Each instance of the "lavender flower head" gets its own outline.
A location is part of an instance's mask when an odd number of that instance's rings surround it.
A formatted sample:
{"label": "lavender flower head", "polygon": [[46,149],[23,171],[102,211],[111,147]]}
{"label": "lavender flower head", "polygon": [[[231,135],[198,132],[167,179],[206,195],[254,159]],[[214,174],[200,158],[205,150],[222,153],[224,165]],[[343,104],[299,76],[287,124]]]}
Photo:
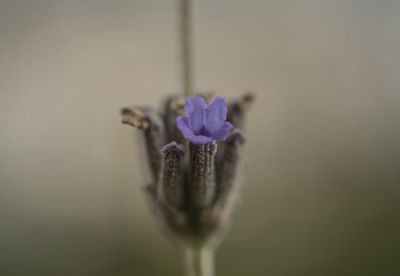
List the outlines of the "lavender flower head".
{"label": "lavender flower head", "polygon": [[211,103],[207,105],[206,96],[187,97],[185,104],[180,96],[169,96],[163,104],[163,111],[160,113],[150,107],[137,106],[122,109],[123,122],[141,130],[144,139],[147,158],[142,158],[143,162],[147,162],[151,173],[151,179],[146,187],[150,201],[162,223],[175,240],[182,243],[197,247],[213,244],[220,239],[229,219],[236,192],[236,179],[244,137],[241,131],[249,104],[252,100],[251,94],[246,94],[228,103],[224,97],[215,97]]}
{"label": "lavender flower head", "polygon": [[183,136],[194,144],[209,144],[214,141],[225,140],[230,131],[233,127],[231,123],[226,121],[228,109],[226,99],[222,97],[216,97],[211,104],[208,105],[203,97],[199,96],[187,97],[185,108],[188,115],[184,116],[179,116],[176,121],[178,129],[182,132]]}

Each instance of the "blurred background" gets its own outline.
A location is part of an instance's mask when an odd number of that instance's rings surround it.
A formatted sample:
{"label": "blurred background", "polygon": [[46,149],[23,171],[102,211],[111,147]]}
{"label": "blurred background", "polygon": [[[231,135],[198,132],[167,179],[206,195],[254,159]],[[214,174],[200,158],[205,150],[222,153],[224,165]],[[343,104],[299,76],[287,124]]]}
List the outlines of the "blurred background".
{"label": "blurred background", "polygon": [[[326,276],[400,276],[400,2],[393,0],[270,0],[197,0],[194,7],[196,83],[197,90],[214,90],[221,96],[234,97],[249,89],[257,92],[257,99],[248,117],[242,197],[234,217],[233,227],[217,254],[217,275]],[[0,275],[117,276],[133,275],[154,276],[181,275],[180,253],[159,232],[142,193],[142,187],[145,181],[139,147],[134,138],[138,131],[120,123],[119,108],[132,104],[158,104],[161,98],[180,89],[176,1],[154,0],[0,0]]]}

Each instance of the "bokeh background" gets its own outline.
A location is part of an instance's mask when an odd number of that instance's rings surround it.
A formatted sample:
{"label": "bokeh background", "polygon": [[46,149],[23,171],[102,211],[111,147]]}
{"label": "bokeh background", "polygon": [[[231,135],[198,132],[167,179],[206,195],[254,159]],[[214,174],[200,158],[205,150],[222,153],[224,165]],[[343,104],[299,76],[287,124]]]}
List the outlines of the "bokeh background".
{"label": "bokeh background", "polygon": [[[195,4],[195,42],[196,88],[200,90],[214,90],[220,95],[234,97],[249,89],[257,92],[257,100],[249,114],[241,201],[235,215],[233,228],[217,254],[217,275],[326,276],[400,276],[400,2],[393,0],[251,0],[197,0]],[[181,275],[180,252],[163,238],[150,214],[141,188],[144,183],[142,158],[134,137],[137,131],[120,123],[119,108],[131,104],[158,104],[163,95],[180,90],[176,0],[0,0],[0,275],[9,276],[41,275],[78,276],[154,276]]]}

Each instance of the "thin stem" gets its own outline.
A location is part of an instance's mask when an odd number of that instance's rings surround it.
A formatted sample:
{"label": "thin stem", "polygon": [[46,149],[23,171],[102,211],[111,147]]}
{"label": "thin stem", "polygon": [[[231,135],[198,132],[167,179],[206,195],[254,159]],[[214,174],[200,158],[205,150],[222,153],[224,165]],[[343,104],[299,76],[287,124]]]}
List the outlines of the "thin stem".
{"label": "thin stem", "polygon": [[180,26],[181,62],[182,87],[184,96],[190,96],[192,93],[193,80],[192,77],[192,38],[191,29],[192,25],[191,6],[191,0],[179,0],[180,4],[179,6],[180,10]]}
{"label": "thin stem", "polygon": [[209,248],[199,248],[187,247],[185,253],[185,268],[186,272],[185,276],[214,276],[214,251]]}

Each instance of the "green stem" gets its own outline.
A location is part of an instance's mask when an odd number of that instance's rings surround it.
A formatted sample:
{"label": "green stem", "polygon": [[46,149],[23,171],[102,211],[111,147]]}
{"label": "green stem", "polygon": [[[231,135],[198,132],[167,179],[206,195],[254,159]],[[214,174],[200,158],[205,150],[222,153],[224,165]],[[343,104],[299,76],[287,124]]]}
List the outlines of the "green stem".
{"label": "green stem", "polygon": [[198,248],[188,247],[185,251],[185,268],[186,272],[185,276],[214,276],[214,251],[210,248]]}
{"label": "green stem", "polygon": [[181,61],[182,87],[184,96],[188,96],[192,95],[192,88],[193,84],[192,77],[192,44],[191,29],[192,25],[191,18],[191,0],[180,0],[180,33],[181,55]]}

